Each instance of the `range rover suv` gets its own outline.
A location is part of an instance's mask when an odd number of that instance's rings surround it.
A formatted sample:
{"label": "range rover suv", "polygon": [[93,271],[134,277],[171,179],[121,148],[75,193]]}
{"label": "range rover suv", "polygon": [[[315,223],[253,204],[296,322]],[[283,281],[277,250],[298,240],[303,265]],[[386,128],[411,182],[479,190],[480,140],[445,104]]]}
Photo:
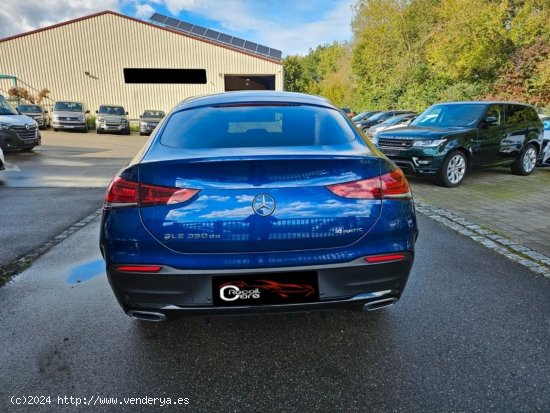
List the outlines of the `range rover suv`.
{"label": "range rover suv", "polygon": [[41,145],[41,136],[38,129],[38,124],[32,119],[27,116],[19,114],[16,110],[12,108],[4,97],[0,94],[0,149],[7,150],[21,150],[30,151],[36,146]]}
{"label": "range rover suv", "polygon": [[484,165],[497,165],[510,164],[513,173],[519,175],[528,175],[533,172],[542,149],[543,135],[543,126],[534,108],[528,105],[508,102],[456,102],[433,105],[420,115],[408,126],[378,133],[377,147],[406,172],[424,176],[434,177],[439,185],[447,187],[455,187],[462,183],[467,171],[472,167]]}
{"label": "range rover suv", "polygon": [[53,127],[54,131],[59,131],[60,129],[79,130],[86,133],[88,132],[87,121],[87,116],[90,112],[84,106],[81,102],[65,101],[57,101],[54,106],[53,115]]}
{"label": "range rover suv", "polygon": [[96,121],[96,132],[99,134],[106,132],[116,132],[128,135],[130,134],[130,127],[128,117],[128,112],[126,112],[123,106],[115,105],[100,105],[99,110],[96,111],[97,116]]}

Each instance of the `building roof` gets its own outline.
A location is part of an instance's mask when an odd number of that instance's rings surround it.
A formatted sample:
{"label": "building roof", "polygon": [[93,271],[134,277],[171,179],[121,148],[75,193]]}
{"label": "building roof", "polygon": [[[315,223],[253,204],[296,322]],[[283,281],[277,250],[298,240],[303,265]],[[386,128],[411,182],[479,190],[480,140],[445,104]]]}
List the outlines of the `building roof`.
{"label": "building roof", "polygon": [[202,42],[210,44],[230,50],[235,51],[248,56],[268,61],[279,65],[283,65],[281,61],[245,51],[245,50],[225,44],[219,42],[211,41],[199,36],[195,36],[190,33],[185,32],[167,27],[154,24],[128,16],[109,10],[104,11],[73,19],[63,22],[41,28],[16,35],[7,37],[0,39],[0,43],[56,28],[104,15],[112,15],[162,30],[166,31],[190,38]]}

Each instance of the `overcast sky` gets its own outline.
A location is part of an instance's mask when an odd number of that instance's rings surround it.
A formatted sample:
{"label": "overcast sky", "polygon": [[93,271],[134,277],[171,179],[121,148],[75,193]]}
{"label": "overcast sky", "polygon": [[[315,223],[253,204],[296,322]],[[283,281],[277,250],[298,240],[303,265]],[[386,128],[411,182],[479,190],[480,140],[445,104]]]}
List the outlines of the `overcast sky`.
{"label": "overcast sky", "polygon": [[156,11],[168,15],[196,24],[236,36],[274,48],[282,50],[284,55],[299,54],[306,54],[310,48],[335,41],[351,40],[350,24],[352,16],[352,7],[356,0],[22,0],[0,0],[0,39],[89,14],[109,9],[130,16],[146,20]]}

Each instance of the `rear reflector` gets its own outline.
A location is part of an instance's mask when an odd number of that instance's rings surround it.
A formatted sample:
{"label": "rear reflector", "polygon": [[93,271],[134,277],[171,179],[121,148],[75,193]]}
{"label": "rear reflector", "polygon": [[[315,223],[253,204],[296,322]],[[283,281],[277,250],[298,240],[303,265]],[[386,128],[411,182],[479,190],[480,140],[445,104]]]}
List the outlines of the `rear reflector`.
{"label": "rear reflector", "polygon": [[117,271],[122,272],[137,272],[154,273],[158,273],[162,268],[161,266],[151,265],[122,265],[124,266],[119,266],[117,267]]}
{"label": "rear reflector", "polygon": [[365,261],[369,263],[379,263],[397,261],[401,260],[406,258],[405,254],[399,253],[391,253],[393,254],[388,254],[380,255],[365,257]]}
{"label": "rear reflector", "polygon": [[192,198],[200,190],[186,188],[168,187],[145,184],[127,180],[118,176],[112,180],[105,197],[105,207],[113,207],[136,206],[144,207],[151,206],[175,204],[185,202]]}
{"label": "rear reflector", "polygon": [[384,175],[362,180],[326,186],[330,191],[337,195],[345,198],[364,199],[380,199],[384,198],[411,199],[411,194],[410,189],[407,181],[403,173],[399,168],[391,172]]}

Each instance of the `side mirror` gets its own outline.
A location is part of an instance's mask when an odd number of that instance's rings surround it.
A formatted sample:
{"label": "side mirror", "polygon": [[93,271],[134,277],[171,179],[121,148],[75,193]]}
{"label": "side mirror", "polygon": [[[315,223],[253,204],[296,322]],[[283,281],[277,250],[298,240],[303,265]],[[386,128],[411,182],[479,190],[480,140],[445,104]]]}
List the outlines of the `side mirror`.
{"label": "side mirror", "polygon": [[98,114],[98,110],[96,110],[95,113]]}
{"label": "side mirror", "polygon": [[43,112],[46,114],[50,113],[46,110]]}
{"label": "side mirror", "polygon": [[85,113],[88,114],[91,112],[88,110],[86,110]]}
{"label": "side mirror", "polygon": [[496,117],[492,116],[487,116],[484,120],[485,125],[490,126],[498,124],[498,120]]}
{"label": "side mirror", "polygon": [[128,115],[128,112],[125,112],[126,115]]}
{"label": "side mirror", "polygon": [[142,115],[139,115],[140,120],[142,117]]}

